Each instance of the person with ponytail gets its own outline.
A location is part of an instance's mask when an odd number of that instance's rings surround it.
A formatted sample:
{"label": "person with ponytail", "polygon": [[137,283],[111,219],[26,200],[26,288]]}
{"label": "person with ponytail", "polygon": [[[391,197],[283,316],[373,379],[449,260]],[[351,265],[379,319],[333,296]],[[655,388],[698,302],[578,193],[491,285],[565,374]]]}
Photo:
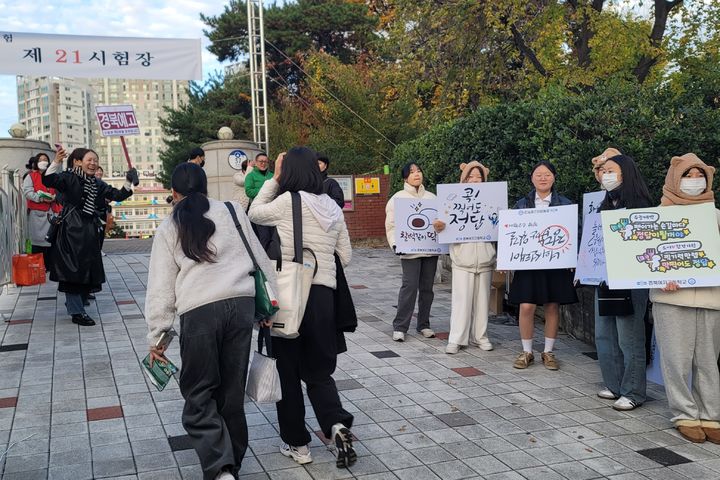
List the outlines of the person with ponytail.
{"label": "person with ponytail", "polygon": [[[648,289],[632,289],[627,294],[626,308],[622,311],[609,307],[607,312],[600,312],[601,302],[608,298],[607,303],[621,304],[619,295],[623,293],[608,289],[604,282],[596,289],[595,304],[595,340],[598,358],[605,387],[597,393],[598,397],[609,400],[615,400],[612,408],[623,411],[632,410],[643,404],[646,399],[646,372],[645,319],[648,303]],[[647,208],[653,204],[645,182],[635,162],[631,157],[622,154],[608,158],[601,168],[601,181],[603,189],[607,192],[605,198],[601,204],[600,210]]]}
{"label": "person with ponytail", "polygon": [[[167,346],[158,347],[157,343],[162,334],[172,329],[176,315],[180,318],[180,354],[182,365],[179,380],[180,391],[185,401],[182,416],[182,423],[199,458],[205,480],[233,480],[239,470],[248,446],[248,432],[244,409],[244,399],[253,327],[255,322],[255,288],[251,255],[243,245],[228,205],[207,197],[207,178],[203,169],[195,163],[188,162],[177,165],[171,177],[174,210],[157,228],[150,257],[145,310],[145,316],[149,331],[147,336],[152,361],[165,361],[164,354]],[[228,202],[233,208],[255,258],[273,288],[277,291],[277,281],[274,269],[259,242],[241,205],[237,202]]]}
{"label": "person with ponytail", "polygon": [[99,208],[104,208],[106,200],[115,201],[125,200],[133,194],[132,187],[139,184],[137,173],[133,168],[127,172],[125,185],[119,190],[94,177],[98,164],[98,157],[95,151],[79,147],[70,154],[67,165],[74,165],[66,171],[62,171],[66,154],[64,148],[58,151],[53,162],[41,177],[43,186],[56,189],[62,196],[62,219],[50,251],[51,260],[50,279],[59,282],[58,290],[65,293],[67,313],[72,317],[72,322],[81,326],[93,326],[96,322],[85,312],[86,300],[91,293],[98,292],[105,281],[105,276],[100,247],[104,231],[98,215]]}
{"label": "person with ponytail", "polygon": [[[672,413],[674,426],[684,438],[694,443],[711,442],[720,445],[720,374],[716,363],[720,352],[720,287],[679,288],[678,283],[670,282],[662,289],[650,289],[650,295],[653,305],[655,336],[661,353],[660,360],[669,407]],[[660,206],[714,204],[713,179],[715,168],[707,165],[692,152],[671,159],[664,186]],[[716,219],[706,219],[720,224],[720,211],[716,210]]]}
{"label": "person with ponytail", "polygon": [[27,203],[28,227],[32,248],[32,253],[42,253],[46,269],[50,268],[50,245],[45,238],[50,226],[48,219],[49,212],[60,213],[61,206],[55,201],[56,193],[55,189],[45,187],[42,182],[42,176],[49,166],[49,157],[43,152],[34,157],[31,157],[27,165],[28,173],[23,180],[23,192]]}

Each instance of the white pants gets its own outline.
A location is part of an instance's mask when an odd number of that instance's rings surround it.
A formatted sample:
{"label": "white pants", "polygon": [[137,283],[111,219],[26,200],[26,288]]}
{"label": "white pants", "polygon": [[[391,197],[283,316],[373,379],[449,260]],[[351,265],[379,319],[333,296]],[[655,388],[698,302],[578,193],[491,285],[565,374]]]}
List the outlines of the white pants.
{"label": "white pants", "polygon": [[448,342],[459,345],[468,345],[469,340],[476,343],[482,339],[487,339],[487,332],[489,301],[492,276],[492,271],[484,272],[477,274],[456,268],[452,268],[452,307]]}

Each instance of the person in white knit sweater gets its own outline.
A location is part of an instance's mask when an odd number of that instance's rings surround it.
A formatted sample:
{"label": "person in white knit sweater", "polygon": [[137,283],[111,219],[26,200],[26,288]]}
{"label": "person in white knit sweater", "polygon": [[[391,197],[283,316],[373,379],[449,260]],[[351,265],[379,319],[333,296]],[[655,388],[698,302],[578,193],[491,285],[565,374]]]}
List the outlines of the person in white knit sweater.
{"label": "person in white knit sweater", "polygon": [[332,375],[336,367],[337,357],[334,293],[336,286],[336,267],[334,254],[338,255],[341,264],[344,268],[351,260],[351,247],[347,228],[341,208],[327,195],[323,193],[323,181],[314,150],[296,146],[278,157],[273,177],[265,181],[249,209],[250,220],[256,224],[276,227],[280,239],[283,262],[291,262],[294,256],[292,205],[292,193],[298,192],[301,198],[302,210],[302,247],[313,251],[317,259],[318,270],[313,280],[298,337],[293,339],[273,337],[273,350],[281,380],[282,400],[276,404],[281,438],[285,443],[280,449],[281,453],[301,464],[312,462],[312,458],[307,445],[312,440],[305,424],[305,409],[301,381],[307,385],[307,393],[322,431],[338,448],[337,467],[351,466],[358,458],[353,448],[350,430],[354,417],[343,408]]}
{"label": "person in white knit sweater", "polygon": [[[243,403],[253,327],[255,321],[253,263],[243,244],[228,207],[222,203],[207,197],[207,178],[201,166],[188,162],[176,166],[171,179],[174,206],[172,215],[166,218],[157,229],[150,258],[145,310],[151,357],[153,361],[164,361],[165,347],[157,347],[156,343],[162,334],[172,328],[176,314],[180,316],[180,353],[182,364],[179,381],[180,390],[185,400],[182,422],[199,457],[205,480],[232,480],[239,469],[248,445],[248,434]],[[277,289],[275,270],[260,245],[240,204],[231,202],[257,261],[273,288]]]}

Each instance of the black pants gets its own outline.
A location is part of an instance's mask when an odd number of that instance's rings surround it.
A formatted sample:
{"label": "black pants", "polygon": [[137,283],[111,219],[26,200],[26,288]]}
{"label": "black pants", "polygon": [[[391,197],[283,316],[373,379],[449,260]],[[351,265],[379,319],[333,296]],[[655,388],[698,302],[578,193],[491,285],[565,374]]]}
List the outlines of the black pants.
{"label": "black pants", "polygon": [[179,381],[180,390],[185,402],[182,417],[183,424],[199,457],[205,480],[213,480],[224,467],[235,471],[239,469],[248,445],[248,432],[244,409],[244,398],[254,318],[254,299],[250,297],[240,297],[215,302],[199,307],[181,315],[180,350],[182,365]]}
{"label": "black pants", "polygon": [[396,316],[393,322],[393,330],[406,333],[409,329],[414,308],[417,298],[418,302],[417,332],[430,327],[430,311],[434,297],[433,286],[438,260],[437,256],[401,260],[402,272],[402,284],[398,296],[398,303]]}
{"label": "black pants", "polygon": [[282,391],[282,400],[276,404],[281,438],[284,442],[292,446],[301,446],[310,443],[311,437],[305,425],[305,409],[301,381],[306,382],[307,394],[324,435],[330,439],[332,426],[340,422],[350,429],[354,417],[342,407],[335,382],[331,375],[335,372],[337,358],[336,331],[334,317],[334,291],[328,287],[312,285],[298,338],[292,339],[273,337],[273,354],[276,356]]}

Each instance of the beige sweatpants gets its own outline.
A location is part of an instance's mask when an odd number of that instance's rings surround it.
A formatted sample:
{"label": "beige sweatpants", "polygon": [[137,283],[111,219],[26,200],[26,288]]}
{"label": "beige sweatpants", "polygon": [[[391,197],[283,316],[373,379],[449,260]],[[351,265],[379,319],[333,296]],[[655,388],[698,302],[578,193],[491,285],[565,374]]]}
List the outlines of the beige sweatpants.
{"label": "beige sweatpants", "polygon": [[477,274],[456,268],[452,268],[452,292],[451,296],[452,306],[448,342],[459,345],[468,345],[469,340],[477,343],[480,339],[487,339],[487,333],[489,300],[492,275],[492,271],[484,272]]}
{"label": "beige sweatpants", "polygon": [[661,354],[661,365],[669,406],[674,416],[671,420],[678,425],[720,421],[720,374],[717,361],[720,350],[720,311],[700,308],[686,307],[660,303],[654,303],[653,308],[655,335]]}

